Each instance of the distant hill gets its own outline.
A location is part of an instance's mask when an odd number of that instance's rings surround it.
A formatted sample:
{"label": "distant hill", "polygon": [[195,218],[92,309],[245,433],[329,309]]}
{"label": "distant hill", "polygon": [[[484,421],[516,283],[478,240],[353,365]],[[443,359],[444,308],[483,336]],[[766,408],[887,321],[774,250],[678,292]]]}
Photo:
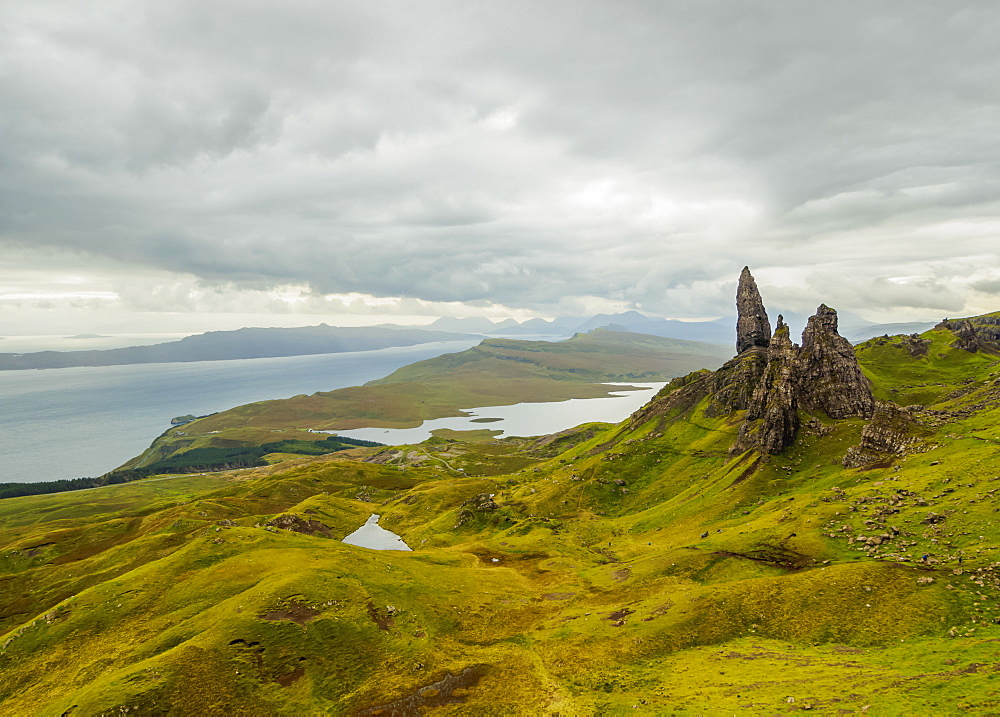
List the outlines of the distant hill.
{"label": "distant hill", "polygon": [[[484,331],[489,334],[517,335],[530,334],[546,334],[571,336],[576,333],[585,333],[595,328],[603,328],[692,341],[729,344],[735,339],[736,316],[730,316],[704,321],[686,321],[646,316],[636,311],[628,311],[617,314],[600,314],[588,319],[577,317],[562,317],[551,320],[532,319],[519,324],[499,326]],[[840,312],[840,333],[855,344],[877,336],[921,333],[932,328],[937,322],[872,323],[854,313]],[[805,327],[806,315],[791,311],[778,311],[769,316],[772,324],[776,322],[778,314],[782,314],[785,322],[796,335]]]}
{"label": "distant hill", "polygon": [[0,353],[0,370],[35,369],[175,362],[186,362],[310,355],[371,350],[474,337],[466,334],[420,329],[393,329],[377,327],[335,327],[322,324],[316,326],[292,328],[244,328],[239,330],[211,332],[187,337],[181,340],[152,345],[103,350],[63,351],[47,351],[31,353]]}
{"label": "distant hill", "polygon": [[410,364],[381,379],[360,386],[245,405],[193,421],[160,436],[143,455],[127,463],[124,468],[142,468],[195,449],[246,447],[273,441],[277,431],[286,439],[316,440],[322,435],[313,432],[368,427],[414,427],[429,419],[463,415],[462,408],[607,396],[616,389],[606,382],[661,382],[697,369],[719,367],[733,351],[726,346],[598,329],[560,342],[534,341],[497,338],[486,339],[474,348]]}
{"label": "distant hill", "polygon": [[842,330],[842,334],[855,345],[874,337],[888,335],[888,336],[919,334],[934,328],[937,322],[906,322],[902,323],[874,324],[860,327],[856,326],[848,327]]}
{"label": "distant hill", "polygon": [[571,336],[576,333],[586,319],[582,317],[562,317],[551,320],[539,318],[530,319],[516,325],[507,326],[501,329],[493,329],[486,333],[497,333],[507,335],[550,335]]}
{"label": "distant hill", "polygon": [[450,317],[440,317],[426,327],[429,329],[443,331],[477,333],[481,333],[501,330],[518,325],[517,321],[510,319],[495,323],[490,319],[483,317],[458,318]]}

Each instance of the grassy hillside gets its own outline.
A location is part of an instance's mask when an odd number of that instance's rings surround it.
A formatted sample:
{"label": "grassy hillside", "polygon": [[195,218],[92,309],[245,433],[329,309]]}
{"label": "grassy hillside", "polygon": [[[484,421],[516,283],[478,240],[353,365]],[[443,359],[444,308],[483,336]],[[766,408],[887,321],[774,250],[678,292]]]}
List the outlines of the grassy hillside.
{"label": "grassy hillside", "polygon": [[[712,397],[692,390],[704,373],[677,382],[621,425],[591,424],[550,437],[471,443],[434,439],[418,446],[356,449],[229,473],[147,480],[78,493],[0,501],[0,701],[6,714],[456,714],[782,714],[805,710],[821,714],[991,714],[1000,710],[1000,574],[1000,501],[1000,356],[956,348],[956,333],[941,328],[914,338],[872,339],[857,350],[878,395],[910,409],[890,427],[904,448],[853,470],[842,461],[861,441],[865,419],[804,415],[796,443],[779,455],[729,454],[742,416],[711,411]],[[374,512],[415,551],[373,551],[339,542]]]}
{"label": "grassy hillside", "polygon": [[368,427],[402,428],[419,426],[424,420],[462,415],[461,408],[600,397],[622,388],[604,385],[609,381],[631,381],[644,382],[666,380],[699,368],[720,366],[730,352],[723,346],[598,329],[561,342],[488,339],[472,349],[411,364],[388,376],[361,386],[244,405],[180,426],[165,433],[143,455],[126,464],[126,468],[145,467],[189,451],[200,449],[230,449],[273,442],[281,439],[318,440],[324,436],[308,432]]}

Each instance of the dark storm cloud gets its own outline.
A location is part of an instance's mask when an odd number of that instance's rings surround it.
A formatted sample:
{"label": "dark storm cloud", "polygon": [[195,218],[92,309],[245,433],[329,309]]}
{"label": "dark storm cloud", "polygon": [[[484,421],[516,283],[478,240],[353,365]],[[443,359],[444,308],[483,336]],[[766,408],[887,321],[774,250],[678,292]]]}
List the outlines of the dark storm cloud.
{"label": "dark storm cloud", "polygon": [[997,280],[982,269],[995,261],[1000,173],[994,151],[1000,130],[998,16],[992,3],[884,2],[289,2],[51,3],[7,2],[0,25],[0,238],[10,246],[68,248],[195,276],[215,285],[309,284],[315,291],[501,304],[553,311],[592,296],[670,314],[727,313],[731,278],[748,262],[788,301],[827,302],[956,310],[968,292]]}

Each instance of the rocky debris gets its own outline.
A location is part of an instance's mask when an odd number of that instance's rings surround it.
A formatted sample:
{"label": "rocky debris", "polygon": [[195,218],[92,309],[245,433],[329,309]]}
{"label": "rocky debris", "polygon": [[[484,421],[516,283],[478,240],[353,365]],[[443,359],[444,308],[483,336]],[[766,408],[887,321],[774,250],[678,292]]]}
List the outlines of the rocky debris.
{"label": "rocky debris", "polygon": [[754,279],[750,272],[748,267],[744,267],[740,277],[737,290],[736,303],[738,316],[737,323],[737,337],[736,348],[738,355],[752,347],[761,347],[765,348],[769,346],[771,335],[770,323],[763,303]]}
{"label": "rocky debris", "polygon": [[500,506],[493,500],[494,494],[481,493],[464,502],[458,516],[456,527],[460,527],[469,521],[475,518],[477,514],[486,514],[498,510]]}
{"label": "rocky debris", "polygon": [[933,512],[929,512],[926,516],[921,522],[923,524],[928,525],[941,523],[945,521],[947,516]]}
{"label": "rocky debris", "polygon": [[911,356],[916,357],[926,356],[932,341],[928,339],[921,339],[919,335],[914,333],[903,338],[900,344],[901,347],[908,351]]}
{"label": "rocky debris", "polygon": [[822,304],[817,309],[816,314],[810,318],[802,335],[802,346],[799,353],[799,387],[801,403],[805,409],[821,410],[831,418],[870,417],[874,409],[874,400],[869,382],[864,376],[858,363],[853,346],[838,333],[838,317],[834,309]]}
{"label": "rocky debris", "polygon": [[362,459],[363,462],[379,464],[383,464],[395,463],[404,458],[405,454],[402,450],[394,448],[384,449]]}
{"label": "rocky debris", "polygon": [[859,445],[850,447],[843,460],[844,467],[859,468],[882,462],[892,456],[905,454],[911,446],[919,440],[918,436],[913,434],[920,428],[913,419],[910,411],[890,402],[877,401],[871,419],[864,427]]}
{"label": "rocky debris", "polygon": [[307,535],[327,537],[328,538],[332,537],[329,527],[315,520],[308,519],[304,519],[298,516],[289,514],[285,514],[276,517],[266,522],[265,526],[278,528]]}

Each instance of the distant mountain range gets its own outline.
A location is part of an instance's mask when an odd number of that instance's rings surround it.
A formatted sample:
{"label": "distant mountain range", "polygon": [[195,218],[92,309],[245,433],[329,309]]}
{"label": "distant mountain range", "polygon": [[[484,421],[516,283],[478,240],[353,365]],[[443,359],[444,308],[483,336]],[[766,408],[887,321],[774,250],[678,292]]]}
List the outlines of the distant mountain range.
{"label": "distant mountain range", "polygon": [[423,329],[370,327],[335,327],[321,324],[317,326],[290,328],[247,328],[231,331],[208,332],[161,344],[102,350],[64,351],[46,351],[30,353],[0,353],[0,370],[35,369],[173,362],[186,362],[294,356],[370,350],[476,337],[468,334]]}
{"label": "distant mountain range", "polygon": [[[735,316],[708,321],[687,321],[650,317],[632,310],[626,312],[585,317],[562,317],[550,320],[535,318],[520,323],[512,319],[496,322],[484,317],[459,318],[441,317],[425,327],[417,328],[390,324],[368,327],[338,327],[325,325],[293,328],[248,328],[204,333],[165,343],[103,350],[49,351],[26,353],[0,353],[0,370],[36,369],[174,362],[186,362],[276,357],[371,350],[482,336],[572,336],[600,328],[669,338],[729,345],[735,340]],[[840,312],[840,333],[855,344],[876,336],[919,333],[933,327],[935,322],[876,324],[848,312]],[[795,337],[805,324],[806,316],[788,311],[784,316]]]}
{"label": "distant mountain range", "polygon": [[[511,319],[496,323],[485,317],[465,318],[443,317],[429,324],[426,328],[444,331],[462,331],[487,335],[542,335],[571,336],[577,333],[585,333],[595,328],[605,328],[686,340],[728,344],[735,340],[736,316],[704,321],[687,321],[650,317],[634,310],[613,314],[599,314],[590,318],[582,317],[562,317],[551,320],[536,318],[519,323]],[[870,322],[855,314],[838,311],[840,318],[840,333],[853,343],[859,343],[875,336],[920,333],[933,327],[937,322],[917,322],[881,324]],[[789,325],[793,336],[797,336],[805,326],[807,316],[794,312],[783,312],[785,323]],[[771,317],[772,324],[776,320],[778,313]]]}

